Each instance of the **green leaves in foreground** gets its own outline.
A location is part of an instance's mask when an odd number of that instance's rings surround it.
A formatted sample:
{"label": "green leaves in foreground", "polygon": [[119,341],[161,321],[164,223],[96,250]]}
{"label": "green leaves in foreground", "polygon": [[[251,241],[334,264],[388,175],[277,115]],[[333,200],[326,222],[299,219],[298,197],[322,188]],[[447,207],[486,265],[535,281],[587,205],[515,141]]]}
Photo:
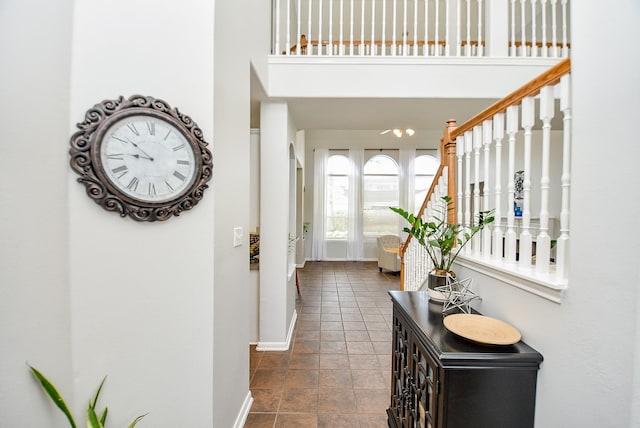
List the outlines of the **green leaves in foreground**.
{"label": "green leaves in foreground", "polygon": [[[54,385],[40,372],[32,366],[29,366],[33,374],[40,383],[44,390],[54,403],[66,416],[72,428],[78,428],[72,414],[63,398]],[[89,402],[87,410],[86,421],[88,428],[104,428],[106,421],[108,410],[106,406],[99,416],[96,407],[99,395],[106,379],[106,375],[101,382],[94,396],[92,401]],[[147,414],[143,414],[134,419],[127,428],[133,428]]]}
{"label": "green leaves in foreground", "polygon": [[52,400],[57,407],[64,413],[69,421],[71,427],[76,428],[77,426],[73,417],[68,407],[63,398],[52,383],[43,375],[39,371],[33,367],[29,366],[31,370],[34,375],[40,382],[43,388],[48,395]]}

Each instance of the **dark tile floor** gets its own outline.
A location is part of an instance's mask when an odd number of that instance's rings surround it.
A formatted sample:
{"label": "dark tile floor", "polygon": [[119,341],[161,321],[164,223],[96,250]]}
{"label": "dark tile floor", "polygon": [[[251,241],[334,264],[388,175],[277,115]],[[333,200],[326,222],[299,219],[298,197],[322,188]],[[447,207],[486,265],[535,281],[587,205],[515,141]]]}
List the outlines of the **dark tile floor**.
{"label": "dark tile floor", "polygon": [[391,375],[391,332],[392,306],[387,290],[399,288],[399,275],[380,273],[375,262],[307,262],[304,269],[298,270],[301,295],[297,303],[298,317],[290,350],[283,352],[261,352],[250,346],[250,387],[254,402],[244,427],[293,427],[297,428],[316,427],[360,427],[364,428],[387,427],[386,410],[389,404]]}

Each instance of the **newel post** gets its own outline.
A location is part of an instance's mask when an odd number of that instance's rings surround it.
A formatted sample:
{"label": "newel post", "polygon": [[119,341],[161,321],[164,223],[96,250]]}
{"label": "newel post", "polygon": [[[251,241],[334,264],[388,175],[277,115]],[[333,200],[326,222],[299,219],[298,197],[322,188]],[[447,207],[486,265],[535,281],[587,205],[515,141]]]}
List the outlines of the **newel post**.
{"label": "newel post", "polygon": [[456,224],[456,215],[457,211],[456,200],[456,191],[457,187],[456,178],[456,142],[451,137],[451,133],[457,128],[455,119],[449,119],[447,123],[441,143],[441,149],[442,163],[447,166],[447,194],[451,199],[451,204],[447,219],[448,223],[452,224]]}

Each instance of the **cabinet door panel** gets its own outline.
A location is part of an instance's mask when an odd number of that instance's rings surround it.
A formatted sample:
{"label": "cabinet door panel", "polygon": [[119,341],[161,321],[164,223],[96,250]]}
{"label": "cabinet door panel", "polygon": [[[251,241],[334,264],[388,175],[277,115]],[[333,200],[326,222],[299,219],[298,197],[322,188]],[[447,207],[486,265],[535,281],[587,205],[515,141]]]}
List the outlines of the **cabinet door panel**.
{"label": "cabinet door panel", "polygon": [[414,385],[414,398],[415,412],[413,413],[414,419],[414,426],[424,428],[432,428],[436,426],[437,393],[437,367],[435,363],[429,356],[424,347],[417,340],[412,340],[411,344],[412,356],[411,354],[412,361],[411,374]]}
{"label": "cabinet door panel", "polygon": [[393,333],[394,349],[392,357],[392,372],[391,408],[395,416],[397,425],[403,427],[407,427],[409,416],[408,400],[410,392],[410,376],[408,363],[409,359],[409,332],[400,318],[394,316],[394,331]]}

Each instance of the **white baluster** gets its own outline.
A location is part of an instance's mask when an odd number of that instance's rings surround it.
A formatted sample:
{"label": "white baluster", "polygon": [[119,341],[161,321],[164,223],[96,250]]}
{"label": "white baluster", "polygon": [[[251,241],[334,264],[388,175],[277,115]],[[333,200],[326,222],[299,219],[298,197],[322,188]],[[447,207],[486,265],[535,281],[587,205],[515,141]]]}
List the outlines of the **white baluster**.
{"label": "white baluster", "polygon": [[275,29],[276,27],[275,36],[274,50],[273,55],[280,55],[281,50],[280,49],[280,0],[275,0]]}
{"label": "white baluster", "polygon": [[373,56],[377,55],[377,46],[375,42],[375,22],[376,2],[372,2],[371,21],[371,39],[370,54]]}
{"label": "white baluster", "polygon": [[568,20],[567,11],[567,0],[561,0],[562,8],[562,17],[563,23],[562,25],[563,39],[562,56],[566,58],[569,56],[569,50],[567,32],[568,31],[567,26],[567,18]]}
{"label": "white baluster", "polygon": [[345,55],[344,36],[344,0],[340,0],[340,21],[339,26],[340,24],[339,45],[339,53],[340,57]]}
{"label": "white baluster", "polygon": [[351,0],[350,5],[350,27],[349,48],[349,56],[353,56],[354,48],[353,42],[354,34],[354,1],[356,0]]}
{"label": "white baluster", "polygon": [[413,29],[414,27],[413,36],[413,56],[417,56],[418,54],[418,41],[417,37],[418,31],[418,0],[413,0],[414,6],[414,20]]}
{"label": "white baluster", "polygon": [[[490,208],[490,201],[491,187],[489,169],[490,171],[490,151],[492,140],[492,121],[490,119],[484,121],[482,125],[484,156],[483,155],[484,165],[483,172],[484,174],[483,205],[481,209],[487,212]],[[492,225],[488,224],[481,232],[482,249],[483,257],[489,257],[491,253],[491,247]]]}
{"label": "white baluster", "polygon": [[[461,9],[461,0],[456,0],[456,7],[455,11],[456,17],[456,22],[455,26],[456,32],[456,37],[455,41],[456,47],[456,56],[462,56],[462,47],[463,43],[462,32],[462,27],[461,20],[462,22]],[[449,30],[448,27],[445,33],[448,34]]]}
{"label": "white baluster", "polygon": [[308,26],[307,33],[308,37],[307,44],[307,55],[312,55],[313,53],[313,47],[311,43],[312,35],[312,0],[308,0]]}
{"label": "white baluster", "polygon": [[558,47],[557,42],[558,44],[557,33],[557,0],[550,0],[552,8],[552,43],[551,56],[555,58],[559,57]]}
{"label": "white baluster", "polygon": [[495,201],[494,205],[495,209],[495,224],[493,228],[493,239],[492,258],[495,260],[500,260],[504,258],[503,249],[502,214],[501,212],[502,202],[502,177],[501,173],[502,157],[502,141],[504,137],[504,125],[505,113],[497,113],[493,119],[493,137],[495,141],[495,175],[496,179],[495,188]]}
{"label": "white baluster", "polygon": [[521,28],[521,45],[519,51],[519,56],[527,56],[526,39],[526,31],[525,33],[526,23],[525,13],[526,9],[525,6],[526,0],[520,0],[521,8],[520,6]]}
{"label": "white baluster", "polygon": [[515,36],[516,32],[516,16],[515,14],[516,0],[511,0],[511,17],[510,28],[511,40],[510,53],[509,55],[513,57],[517,56],[516,45],[516,40]]}
{"label": "white baluster", "polygon": [[322,56],[323,54],[322,27],[323,29],[323,1],[319,0],[318,17],[318,56]]}
{"label": "white baluster", "polygon": [[549,175],[550,163],[551,121],[554,116],[554,95],[552,86],[544,86],[540,92],[540,119],[543,123],[542,128],[542,158],[540,188],[540,196],[541,200],[539,233],[536,239],[536,271],[540,273],[548,273],[549,269],[551,238],[549,234],[549,199],[550,177]]}
{"label": "white baluster", "polygon": [[519,247],[519,262],[522,267],[530,267],[532,254],[532,235],[530,229],[531,207],[531,163],[532,141],[532,128],[535,122],[535,98],[531,97],[525,97],[522,101],[522,126],[524,130],[524,171],[523,194],[523,205],[522,220]]}
{"label": "white baluster", "polygon": [[393,6],[392,33],[392,38],[391,55],[394,56],[396,55],[396,51],[397,47],[396,43],[397,29],[397,0],[393,0]]}
{"label": "white baluster", "polygon": [[482,0],[478,0],[478,41],[477,39],[478,44],[476,50],[476,56],[483,56],[484,54],[484,47],[482,41],[482,31],[483,17],[482,4]]}
{"label": "white baluster", "polygon": [[538,57],[537,50],[537,35],[536,20],[537,22],[536,15],[536,4],[537,0],[531,0],[531,20],[532,30],[531,45],[531,52],[530,57]]}
{"label": "white baluster", "polygon": [[439,37],[439,23],[440,19],[439,10],[439,6],[440,2],[437,0],[435,2],[435,7],[434,11],[435,17],[434,21],[435,25],[434,49],[434,55],[436,56],[440,56]]}
{"label": "white baluster", "polygon": [[541,4],[542,28],[542,46],[541,51],[542,57],[548,57],[547,37],[547,33],[548,29],[547,28],[546,12],[547,0],[541,0]]}
{"label": "white baluster", "polygon": [[328,45],[327,49],[328,51],[328,55],[334,55],[333,33],[333,4],[334,4],[333,0],[329,0],[329,28]]}
{"label": "white baluster", "polygon": [[360,55],[365,55],[366,51],[365,40],[364,36],[365,34],[365,10],[366,2],[362,2],[361,5],[361,24],[360,45]]}
{"label": "white baluster", "polygon": [[423,55],[428,57],[429,53],[429,37],[428,33],[429,23],[429,0],[424,0],[425,3],[424,8],[424,38]]}
{"label": "white baluster", "polygon": [[[471,213],[470,209],[471,201],[471,155],[473,148],[473,132],[468,130],[465,134],[465,167],[464,190],[464,219],[462,228],[464,232],[468,232],[469,226],[471,223]],[[467,244],[462,251],[466,254],[469,254],[471,250]]]}
{"label": "white baluster", "polygon": [[286,24],[286,41],[285,45],[286,53],[288,56],[290,54],[291,40],[290,42],[291,26],[290,12],[291,8],[290,4],[290,0],[286,0],[286,9],[287,13]]}
{"label": "white baluster", "polygon": [[386,18],[387,14],[386,5],[386,0],[383,0],[382,5],[382,29],[381,50],[381,56],[385,56],[386,54]]}
{"label": "white baluster", "polygon": [[456,171],[457,179],[457,190],[456,197],[457,195],[456,210],[456,224],[462,224],[463,222],[463,160],[465,144],[464,139],[464,135],[460,135],[456,140],[456,150],[457,166]]}
{"label": "white baluster", "polygon": [[515,226],[514,203],[515,199],[514,196],[515,184],[514,180],[515,168],[515,151],[516,135],[518,131],[518,119],[519,105],[512,105],[507,108],[507,120],[506,129],[508,136],[508,162],[507,191],[509,206],[507,213],[507,230],[505,234],[505,261],[508,263],[514,263],[516,260],[516,235],[514,227]]}
{"label": "white baluster", "polygon": [[403,23],[402,44],[402,56],[407,56],[407,47],[408,49],[407,42],[407,32],[408,34],[407,27],[407,0],[403,0]]}
{"label": "white baluster", "polygon": [[[481,211],[480,202],[480,150],[482,146],[483,136],[483,130],[481,125],[478,125],[473,128],[472,136],[472,143],[474,158],[474,168],[473,166],[474,176],[473,205],[474,209],[471,213],[470,221],[468,224],[470,227],[474,225],[479,212]],[[480,236],[476,234],[473,238],[471,243],[473,254],[477,258],[480,254]]]}
{"label": "white baluster", "polygon": [[296,55],[301,55],[301,43],[300,45],[301,37],[301,0],[297,0],[297,30],[296,35],[297,33],[296,44]]}
{"label": "white baluster", "polygon": [[571,119],[572,121],[570,82],[570,75],[566,75],[561,78],[560,85],[561,92],[560,103],[560,108],[563,113],[563,163],[561,179],[562,197],[560,219],[560,236],[557,241],[556,252],[556,275],[558,280],[566,281],[567,275],[567,267],[569,248],[569,238],[570,226],[569,222],[570,216],[570,206],[571,168]]}
{"label": "white baluster", "polygon": [[471,5],[470,0],[466,0],[466,38],[465,55],[467,56],[471,56],[471,17]]}

